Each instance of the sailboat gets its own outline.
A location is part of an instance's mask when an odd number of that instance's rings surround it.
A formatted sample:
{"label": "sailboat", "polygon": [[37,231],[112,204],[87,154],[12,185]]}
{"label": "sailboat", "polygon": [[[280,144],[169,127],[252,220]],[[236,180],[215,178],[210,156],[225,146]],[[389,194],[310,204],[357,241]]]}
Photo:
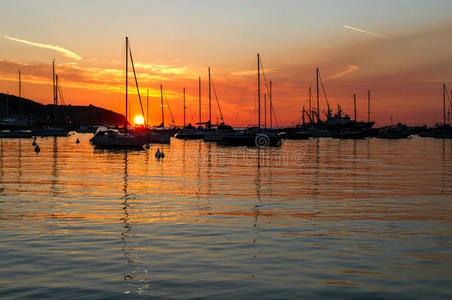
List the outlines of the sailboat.
{"label": "sailboat", "polygon": [[[234,132],[233,127],[225,123],[224,119],[218,98],[216,92],[215,87],[211,81],[211,76],[210,67],[208,68],[209,78],[209,122],[208,122],[211,127],[202,138],[204,142],[222,142],[225,136]],[[211,124],[211,88],[212,86],[216,100],[218,106],[218,110],[220,114],[221,123],[217,124]]]}
{"label": "sailboat", "polygon": [[[171,128],[165,128],[164,108],[163,101],[163,87],[164,86],[160,85],[161,97],[161,106],[162,122],[159,126],[155,127],[145,127],[144,131],[147,136],[147,142],[152,143],[161,143],[166,144],[170,143],[171,138],[176,132]],[[143,132],[138,128],[134,129],[138,132]],[[170,111],[172,118],[173,116],[171,110]],[[147,111],[149,111],[149,107],[147,106]],[[148,103],[147,101],[147,105],[149,106]],[[173,122],[174,124],[174,117]]]}
{"label": "sailboat", "polygon": [[33,130],[33,134],[36,136],[47,137],[52,136],[61,137],[68,136],[69,132],[68,128],[64,126],[59,126],[59,115],[58,96],[61,91],[58,84],[58,74],[55,73],[55,61],[52,61],[52,72],[53,76],[52,81],[53,96],[54,116],[54,121],[47,126],[39,128]]}
{"label": "sailboat", "polygon": [[444,138],[452,138],[452,128],[450,125],[450,111],[452,108],[452,90],[451,93],[451,98],[449,98],[450,105],[449,112],[448,116],[446,118],[446,101],[447,89],[445,84],[443,84],[443,124],[436,124],[436,127],[428,129],[425,130],[419,133],[419,136],[423,137]]}
{"label": "sailboat", "polygon": [[281,146],[281,137],[276,131],[271,128],[261,128],[261,123],[260,94],[260,69],[261,63],[260,56],[261,55],[257,54],[257,61],[258,65],[257,69],[258,95],[258,127],[252,127],[242,130],[236,131],[230,134],[226,134],[223,139],[223,143],[233,146],[255,146],[259,147],[276,146]]}
{"label": "sailboat", "polygon": [[[145,134],[132,131],[129,130],[128,125],[129,123],[127,119],[128,113],[128,56],[130,52],[132,66],[133,68],[135,79],[136,80],[136,76],[134,67],[133,63],[132,54],[129,44],[128,37],[125,38],[126,45],[125,48],[125,70],[126,74],[125,87],[126,91],[125,96],[125,115],[124,126],[122,130],[104,129],[99,129],[90,140],[90,143],[97,147],[116,148],[142,148],[147,142],[147,135]],[[139,91],[137,81],[136,81],[137,89],[139,96]],[[140,105],[141,103],[141,97],[140,99]]]}
{"label": "sailboat", "polygon": [[[202,123],[201,104],[201,77],[199,77],[198,80],[199,103],[198,105],[199,113],[199,122],[195,125],[200,125],[197,127],[193,126],[190,122],[187,127],[186,125],[185,127],[185,119],[184,122],[184,127],[177,133],[176,138],[181,139],[188,140],[192,140],[201,139],[205,136],[207,132],[206,128],[202,127],[202,125],[206,125],[209,129],[210,127],[210,120],[206,122]],[[184,105],[184,112],[185,110],[185,103]]]}

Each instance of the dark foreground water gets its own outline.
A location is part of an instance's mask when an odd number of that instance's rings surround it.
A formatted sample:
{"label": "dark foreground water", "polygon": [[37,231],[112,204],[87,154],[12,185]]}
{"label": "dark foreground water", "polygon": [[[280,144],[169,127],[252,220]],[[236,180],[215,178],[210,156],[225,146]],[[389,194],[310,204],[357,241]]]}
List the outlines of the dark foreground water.
{"label": "dark foreground water", "polygon": [[41,153],[35,154],[30,140],[0,140],[0,298],[129,298],[146,297],[172,299],[204,298],[221,299],[252,298],[260,299],[343,298],[443,299],[452,297],[452,140],[438,140],[418,137],[397,141],[372,139],[358,141],[325,139],[301,141],[286,141],[280,149],[251,149],[220,147],[198,141],[172,140],[171,145],[162,146],[167,158],[157,162],[153,154],[158,146],[153,146],[150,151],[110,151],[94,149],[88,142],[90,135],[79,135],[81,143],[75,144],[76,137],[38,139]]}

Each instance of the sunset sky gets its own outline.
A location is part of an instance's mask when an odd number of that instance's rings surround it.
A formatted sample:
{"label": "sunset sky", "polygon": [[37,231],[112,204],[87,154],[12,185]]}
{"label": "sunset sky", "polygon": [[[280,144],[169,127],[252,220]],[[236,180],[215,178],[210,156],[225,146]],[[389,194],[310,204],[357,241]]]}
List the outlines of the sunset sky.
{"label": "sunset sky", "polygon": [[[273,81],[273,100],[278,126],[299,123],[303,105],[307,106],[308,88],[314,85],[315,68],[319,67],[329,101],[333,108],[339,103],[348,114],[353,114],[353,93],[358,94],[358,119],[367,121],[367,89],[372,90],[372,118],[380,125],[388,124],[390,119],[414,125],[433,124],[442,120],[442,84],[446,83],[449,93],[452,86],[452,0],[420,1],[415,0],[403,1],[265,1],[206,1],[197,0],[185,1],[45,1],[0,0],[0,91],[18,95],[18,69],[22,72],[23,96],[43,103],[52,103],[52,83],[51,62],[54,58],[66,103],[74,105],[91,104],[124,113],[124,37],[129,36],[143,101],[146,102],[146,89],[150,89],[151,125],[160,124],[160,83],[164,86],[177,126],[183,123],[182,88],[187,90],[187,122],[197,122],[198,75],[202,77],[203,121],[208,120],[208,96],[207,67],[211,67],[213,80],[226,122],[236,126],[244,126],[257,123],[256,54],[260,52],[267,79]],[[139,105],[132,74],[129,78],[133,113],[138,114]],[[213,120],[218,114],[214,95],[212,99]],[[322,97],[321,110],[327,109]],[[171,119],[167,110],[165,120]],[[262,85],[262,99],[266,89]]]}

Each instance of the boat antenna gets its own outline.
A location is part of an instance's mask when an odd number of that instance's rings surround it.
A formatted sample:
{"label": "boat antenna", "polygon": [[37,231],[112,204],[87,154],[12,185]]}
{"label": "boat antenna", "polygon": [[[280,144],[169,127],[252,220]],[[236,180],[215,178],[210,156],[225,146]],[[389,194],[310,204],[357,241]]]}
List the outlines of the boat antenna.
{"label": "boat antenna", "polygon": [[356,115],[357,117],[356,106],[356,94],[353,94],[354,100],[354,119],[355,123],[357,119]]}

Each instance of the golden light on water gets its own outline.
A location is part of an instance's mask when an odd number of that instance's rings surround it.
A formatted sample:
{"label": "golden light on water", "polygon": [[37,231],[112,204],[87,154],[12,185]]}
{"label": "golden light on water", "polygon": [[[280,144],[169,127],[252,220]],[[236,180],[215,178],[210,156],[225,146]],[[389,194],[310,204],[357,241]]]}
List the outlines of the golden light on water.
{"label": "golden light on water", "polygon": [[144,117],[141,115],[137,115],[136,117],[135,115],[134,121],[136,125],[143,125],[144,123]]}

